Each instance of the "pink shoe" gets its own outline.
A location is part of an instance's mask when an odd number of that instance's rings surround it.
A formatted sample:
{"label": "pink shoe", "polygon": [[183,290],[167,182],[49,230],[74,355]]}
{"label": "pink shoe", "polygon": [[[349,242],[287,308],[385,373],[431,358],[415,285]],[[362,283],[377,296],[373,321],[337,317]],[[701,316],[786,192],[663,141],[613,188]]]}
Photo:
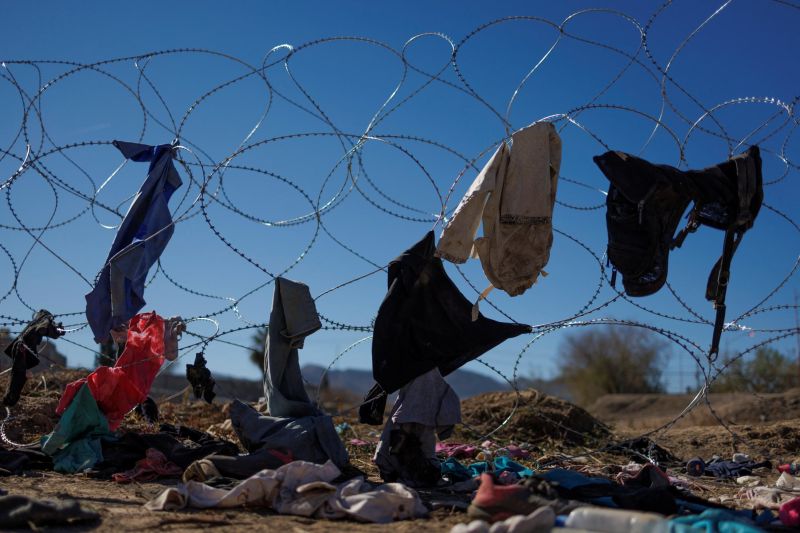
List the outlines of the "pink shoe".
{"label": "pink shoe", "polygon": [[783,525],[793,527],[800,526],[800,497],[791,500],[780,506],[779,513],[779,517]]}

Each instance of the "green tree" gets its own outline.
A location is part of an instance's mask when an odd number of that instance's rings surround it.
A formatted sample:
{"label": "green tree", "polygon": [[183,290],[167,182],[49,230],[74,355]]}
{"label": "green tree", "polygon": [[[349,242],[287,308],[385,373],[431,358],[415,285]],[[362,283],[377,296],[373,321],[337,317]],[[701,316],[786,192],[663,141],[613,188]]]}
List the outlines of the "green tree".
{"label": "green tree", "polygon": [[264,326],[264,328],[257,329],[252,338],[249,356],[251,362],[259,368],[263,370],[264,362],[264,354],[268,328]]}
{"label": "green tree", "polygon": [[712,392],[741,392],[774,393],[781,392],[798,385],[798,364],[774,348],[762,347],[757,349],[753,358],[746,361],[742,358],[733,360],[730,356],[726,357],[725,362],[727,366],[723,372],[711,386]]}
{"label": "green tree", "polygon": [[10,330],[6,328],[0,328],[0,351],[4,350],[11,341]]}
{"label": "green tree", "polygon": [[99,345],[101,349],[95,355],[95,367],[104,366],[114,366],[117,358],[118,349],[113,340],[109,339]]}
{"label": "green tree", "polygon": [[649,330],[633,327],[607,326],[602,328],[583,331],[568,336],[561,345],[560,378],[577,402],[583,405],[588,405],[604,394],[624,393],[656,393],[665,392],[661,379],[661,363],[670,351],[670,344]]}

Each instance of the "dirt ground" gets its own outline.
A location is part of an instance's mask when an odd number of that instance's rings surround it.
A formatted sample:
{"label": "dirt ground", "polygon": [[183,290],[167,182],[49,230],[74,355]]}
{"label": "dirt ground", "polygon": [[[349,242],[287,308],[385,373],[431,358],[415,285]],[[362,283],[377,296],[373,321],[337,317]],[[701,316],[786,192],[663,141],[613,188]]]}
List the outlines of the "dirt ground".
{"label": "dirt ground", "polygon": [[[531,460],[519,461],[532,468],[557,465],[612,477],[632,459],[643,460],[636,453],[617,449],[596,453],[598,449],[639,436],[666,423],[690,401],[689,396],[617,395],[602,398],[587,410],[529,389],[520,393],[491,393],[465,400],[462,404],[464,424],[458,427],[451,441],[479,444],[488,438],[496,447],[512,443],[523,445],[532,452]],[[463,510],[471,494],[454,495],[441,492],[419,492],[425,501],[442,503],[427,519],[399,522],[389,526],[327,521],[277,515],[256,509],[165,512],[148,512],[141,506],[168,486],[176,485],[178,479],[123,485],[76,475],[69,476],[50,472],[30,472],[23,476],[0,477],[0,487],[12,493],[44,498],[72,497],[101,514],[101,522],[69,530],[128,531],[194,531],[207,528],[222,528],[226,531],[283,529],[288,532],[313,531],[339,531],[345,528],[355,531],[448,531],[457,523],[469,521]],[[728,458],[733,451],[747,452],[755,459],[770,459],[774,464],[800,458],[800,430],[795,422],[800,411],[800,389],[780,395],[720,395],[711,398],[716,414],[728,424],[734,435],[718,424],[705,405],[667,430],[651,436],[654,442],[677,459],[668,465],[670,473],[680,473],[680,462],[695,456],[707,458],[714,453]],[[2,425],[8,439],[20,443],[31,442],[52,429],[58,417],[53,413],[64,384],[86,374],[82,371],[49,372],[29,382],[19,405],[11,412],[15,418]],[[184,395],[160,403],[161,421],[197,428],[238,443],[227,419],[227,404],[207,404]],[[350,426],[342,434],[354,467],[365,473],[370,481],[381,482],[370,459],[381,428],[358,424],[353,410],[335,418],[335,423],[347,422]],[[747,502],[736,498],[742,489],[733,482],[721,483],[705,478],[692,481],[695,494],[739,508],[748,508]],[[147,432],[157,431],[133,413],[124,422],[121,430]],[[777,476],[775,470],[761,473],[765,484],[773,485]],[[340,411],[343,406],[339,400],[326,406],[331,412]],[[367,445],[352,445],[351,439],[366,441]],[[0,388],[6,387],[2,375]]]}
{"label": "dirt ground", "polygon": [[[800,457],[800,426],[797,422],[800,417],[800,389],[792,389],[783,393],[767,394],[709,394],[708,404],[702,403],[689,414],[664,431],[652,436],[658,443],[668,448],[680,458],[686,460],[695,456],[708,457],[714,454],[727,456],[737,451],[778,463],[797,461]],[[692,400],[692,395],[660,395],[652,394],[630,395],[619,394],[603,396],[587,409],[593,415],[611,426],[620,437],[632,437],[661,427],[671,422]]]}
{"label": "dirt ground", "polygon": [[[705,404],[701,405],[677,423],[675,427],[714,426],[720,425],[717,417],[728,424],[769,424],[786,420],[797,420],[800,416],[800,387],[782,393],[768,394],[709,394],[708,398],[711,408]],[[650,429],[668,422],[685,408],[692,399],[693,395],[627,394],[616,394],[601,397],[587,410],[596,417],[619,428],[636,429]]]}

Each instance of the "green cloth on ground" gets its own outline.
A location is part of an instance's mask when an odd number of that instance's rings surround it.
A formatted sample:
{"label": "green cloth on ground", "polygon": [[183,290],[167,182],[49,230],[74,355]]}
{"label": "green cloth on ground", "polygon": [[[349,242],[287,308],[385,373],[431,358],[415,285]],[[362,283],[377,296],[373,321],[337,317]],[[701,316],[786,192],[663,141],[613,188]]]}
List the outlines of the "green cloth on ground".
{"label": "green cloth on ground", "polygon": [[42,437],[42,451],[52,457],[55,471],[65,473],[73,473],[85,470],[92,467],[103,459],[102,453],[101,438],[111,436],[107,420],[100,410],[88,386],[84,385],[75,396],[73,400],[65,411],[52,433]]}

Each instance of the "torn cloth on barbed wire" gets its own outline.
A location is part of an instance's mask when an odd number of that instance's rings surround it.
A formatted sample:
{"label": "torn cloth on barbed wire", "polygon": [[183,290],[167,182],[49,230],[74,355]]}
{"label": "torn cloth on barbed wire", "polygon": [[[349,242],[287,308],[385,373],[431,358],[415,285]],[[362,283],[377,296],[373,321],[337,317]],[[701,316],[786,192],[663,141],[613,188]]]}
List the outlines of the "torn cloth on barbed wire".
{"label": "torn cloth on barbed wire", "polygon": [[61,323],[56,323],[53,315],[48,310],[39,310],[19,335],[5,348],[4,353],[12,359],[11,377],[2,404],[10,407],[17,404],[26,381],[26,371],[38,365],[40,361],[38,355],[38,347],[44,337],[55,339],[63,335],[64,331]]}
{"label": "torn cloth on barbed wire", "polygon": [[[552,123],[539,122],[513,133],[511,148],[503,142],[472,184],[460,202],[442,233],[435,255],[456,263],[464,263],[470,256],[479,257],[485,274],[493,286],[503,290],[511,296],[520,295],[533,285],[549,260],[553,238],[552,219],[562,152],[562,142]],[[483,236],[475,239],[480,223],[483,223]]]}
{"label": "torn cloth on barbed wire", "polygon": [[203,398],[206,402],[211,403],[216,394],[213,389],[216,383],[209,370],[206,366],[207,361],[204,357],[202,351],[196,354],[194,364],[186,364],[186,373],[187,379],[192,387],[196,399]]}
{"label": "torn cloth on barbed wire", "polygon": [[311,402],[305,389],[299,363],[299,349],[303,347],[305,338],[321,328],[321,323],[308,286],[302,283],[278,277],[275,281],[275,286],[264,357],[264,392],[269,413],[277,417],[293,417],[316,416],[322,414]]}
{"label": "torn cloth on barbed wire", "polygon": [[130,321],[124,351],[113,367],[101,366],[86,377],[66,385],[64,392],[56,409],[57,414],[64,413],[78,390],[86,383],[102,412],[108,419],[110,429],[115,431],[126,414],[138,404],[145,401],[155,378],[164,361],[164,320],[154,312],[137,315]]}
{"label": "torn cloth on barbed wire", "polygon": [[[622,274],[625,292],[630,296],[638,297],[651,295],[661,289],[667,279],[670,250],[681,246],[688,234],[705,225],[725,232],[722,255],[709,274],[706,290],[706,299],[714,303],[716,316],[709,355],[717,354],[726,311],[725,299],[730,277],[730,267],[733,256],[744,235],[753,225],[763,201],[763,179],[759,146],[751,146],[747,151],[719,164],[700,170],[682,170],[666,165],[658,165],[623,152],[607,152],[593,159],[610,183],[607,200],[608,257],[615,270]],[[674,235],[682,214],[690,202],[694,202],[686,228]]]}
{"label": "torn cloth on barbed wire", "polygon": [[386,396],[434,368],[438,368],[443,377],[506,340],[531,331],[531,327],[523,324],[499,322],[479,314],[477,320],[472,320],[472,305],[447,275],[441,260],[434,256],[435,246],[433,231],[390,263],[388,269],[388,291],[380,307],[375,321],[372,350],[373,376],[377,384],[368,394],[366,400],[371,400],[360,408],[360,420],[374,424],[381,424]]}
{"label": "torn cloth on barbed wire", "polygon": [[114,146],[128,159],[139,162],[150,162],[147,177],[135,197],[118,230],[96,285],[86,296],[86,315],[97,343],[101,343],[108,338],[110,330],[128,321],[142,309],[146,303],[143,297],[147,273],[165,249],[174,231],[171,215],[168,206],[169,198],[183,184],[172,161],[174,146],[166,144],[154,146],[118,141],[113,141]]}

